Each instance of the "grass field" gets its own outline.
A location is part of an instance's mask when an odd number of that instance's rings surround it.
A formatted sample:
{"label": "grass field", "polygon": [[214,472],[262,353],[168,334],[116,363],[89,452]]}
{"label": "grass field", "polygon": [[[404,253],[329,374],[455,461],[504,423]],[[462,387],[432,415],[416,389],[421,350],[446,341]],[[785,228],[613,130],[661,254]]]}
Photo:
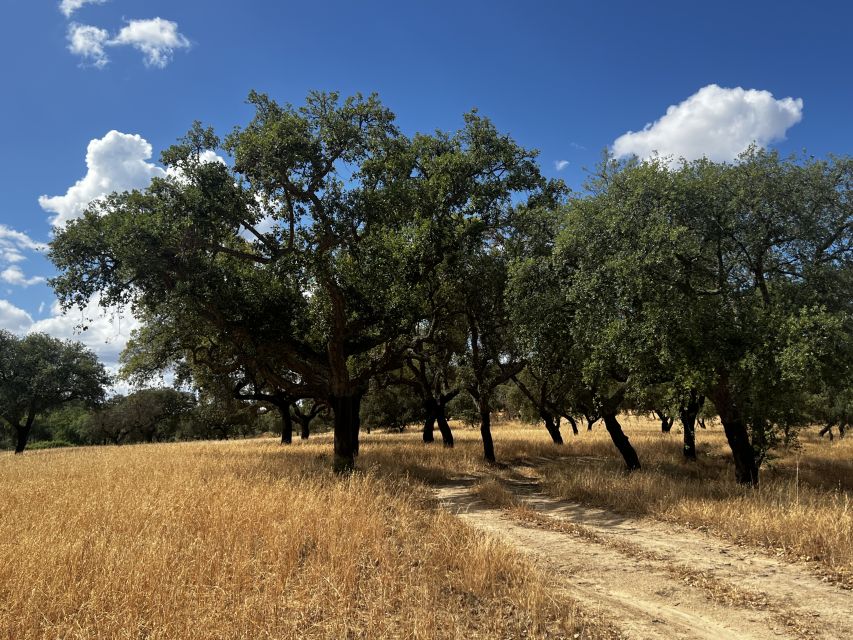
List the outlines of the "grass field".
{"label": "grass field", "polygon": [[[51,450],[0,458],[0,638],[376,638],[611,637],[606,623],[574,601],[524,557],[465,526],[437,507],[428,486],[455,476],[498,478],[512,470],[484,465],[477,431],[456,426],[457,447],[424,446],[417,433],[364,435],[358,474],[342,479],[330,474],[330,439],[326,436],[284,447],[272,439]],[[550,494],[701,528],[737,542],[766,547],[778,554],[809,559],[814,568],[845,584],[853,574],[853,437],[831,443],[804,433],[802,451],[785,453],[764,473],[758,490],[735,486],[721,431],[713,427],[698,433],[700,462],[681,461],[679,433],[661,434],[653,421],[629,417],[623,423],[645,466],[642,471],[626,475],[602,427],[567,439],[565,447],[554,447],[543,428],[503,422],[494,428],[498,459],[532,470]]]}
{"label": "grass field", "polygon": [[251,441],[171,444],[55,450],[0,456],[0,639],[19,640],[31,638],[424,638],[599,637],[601,628],[520,555],[470,529],[440,509],[420,483],[373,471],[342,479],[329,473],[329,441],[283,447],[269,439]]}

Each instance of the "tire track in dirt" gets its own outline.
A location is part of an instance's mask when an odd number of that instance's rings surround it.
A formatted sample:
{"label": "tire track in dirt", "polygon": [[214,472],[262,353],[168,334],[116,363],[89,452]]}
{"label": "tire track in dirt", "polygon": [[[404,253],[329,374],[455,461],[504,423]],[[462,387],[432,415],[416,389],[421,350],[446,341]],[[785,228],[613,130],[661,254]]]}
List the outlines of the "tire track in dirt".
{"label": "tire track in dirt", "polygon": [[[544,568],[557,574],[564,586],[582,602],[593,603],[629,638],[697,638],[704,639],[849,638],[853,629],[853,594],[819,580],[803,569],[747,549],[735,547],[702,532],[555,500],[538,492],[534,483],[508,483],[515,496],[547,526],[533,526],[481,501],[472,492],[473,480],[440,487],[436,492],[443,505],[466,522],[532,556]],[[678,567],[685,567],[744,596],[739,600],[760,603],[757,607],[739,606],[713,598],[695,581],[679,577]],[[584,535],[569,535],[564,529],[574,527]],[[547,527],[548,522],[555,524],[554,530]]]}

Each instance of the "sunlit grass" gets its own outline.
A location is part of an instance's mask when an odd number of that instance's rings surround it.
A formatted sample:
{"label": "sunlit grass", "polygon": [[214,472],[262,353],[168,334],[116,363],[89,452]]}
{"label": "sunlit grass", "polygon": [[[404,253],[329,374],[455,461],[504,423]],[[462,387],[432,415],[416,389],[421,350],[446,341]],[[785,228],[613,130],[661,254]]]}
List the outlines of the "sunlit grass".
{"label": "sunlit grass", "polygon": [[329,472],[329,442],[299,443],[287,448],[268,439],[223,443],[194,443],[70,449],[0,456],[0,638],[19,640],[33,638],[465,638],[573,636],[596,637],[596,625],[526,559],[470,528],[435,506],[430,494],[418,484],[374,470],[339,479]]}
{"label": "sunlit grass", "polygon": [[[699,461],[684,461],[680,431],[676,428],[669,434],[660,433],[659,422],[641,417],[625,416],[621,421],[641,459],[643,469],[629,474],[601,424],[596,424],[592,432],[583,431],[577,436],[563,434],[567,443],[560,448],[552,444],[544,427],[505,422],[493,429],[499,461],[534,466],[542,477],[542,489],[556,497],[702,528],[735,542],[760,546],[789,557],[812,560],[828,575],[845,584],[853,584],[853,438],[830,440],[818,438],[816,428],[802,432],[800,449],[776,451],[774,460],[763,469],[759,489],[736,485],[728,446],[720,426],[710,423],[707,430],[697,430]],[[485,479],[477,487],[499,503],[498,489],[487,481],[497,471],[483,463],[478,431],[456,427],[457,448],[448,452],[435,445],[427,447],[417,442],[417,433],[404,436],[379,436],[364,448],[363,462],[433,480],[468,474]]]}

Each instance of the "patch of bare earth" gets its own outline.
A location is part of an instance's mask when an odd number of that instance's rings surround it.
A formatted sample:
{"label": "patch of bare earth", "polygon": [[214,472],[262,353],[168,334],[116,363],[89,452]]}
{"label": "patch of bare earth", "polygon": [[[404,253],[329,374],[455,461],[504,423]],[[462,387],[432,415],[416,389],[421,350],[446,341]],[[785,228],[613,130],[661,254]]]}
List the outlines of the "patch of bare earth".
{"label": "patch of bare earth", "polygon": [[581,602],[594,605],[629,638],[775,639],[780,638],[844,638],[853,636],[853,593],[823,581],[804,568],[749,548],[737,547],[699,531],[644,518],[633,517],[553,499],[540,492],[534,479],[517,479],[484,487],[469,479],[442,486],[437,491],[440,502],[464,521],[530,555],[542,568],[556,575],[564,587]]}

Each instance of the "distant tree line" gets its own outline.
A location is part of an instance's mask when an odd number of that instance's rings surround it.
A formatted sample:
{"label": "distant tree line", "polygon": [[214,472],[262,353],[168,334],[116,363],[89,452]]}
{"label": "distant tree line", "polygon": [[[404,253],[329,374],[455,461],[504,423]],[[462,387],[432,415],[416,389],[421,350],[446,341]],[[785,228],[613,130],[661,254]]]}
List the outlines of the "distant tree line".
{"label": "distant tree line", "polygon": [[[365,417],[390,406],[398,422],[420,416],[428,443],[437,427],[446,446],[453,446],[447,407],[463,400],[479,425],[486,460],[495,461],[491,419],[497,403],[513,387],[560,444],[562,419],[573,428],[602,422],[630,470],[642,463],[617,418],[626,408],[658,413],[663,431],[680,421],[686,458],[696,457],[695,427],[705,411],[718,415],[731,449],[738,483],[757,484],[760,464],[773,446],[795,440],[797,428],[812,422],[842,431],[850,421],[853,368],[853,250],[850,158],[786,158],[752,147],[734,163],[615,160],[607,155],[581,194],[541,175],[534,152],[522,147],[474,111],[458,132],[404,135],[376,96],[341,98],[335,93],[312,93],[298,109],[254,92],[248,97],[256,116],[223,140],[197,122],[185,137],[161,156],[170,173],[143,191],[111,194],[57,233],[50,256],[62,273],[51,282],[65,306],[82,305],[97,295],[103,305],[130,305],[145,322],[123,357],[126,372],[140,381],[172,366],[242,402],[262,402],[278,408],[283,424],[308,405],[327,411],[334,434],[334,469],[352,470]],[[210,149],[230,156],[229,164],[204,161]]]}

